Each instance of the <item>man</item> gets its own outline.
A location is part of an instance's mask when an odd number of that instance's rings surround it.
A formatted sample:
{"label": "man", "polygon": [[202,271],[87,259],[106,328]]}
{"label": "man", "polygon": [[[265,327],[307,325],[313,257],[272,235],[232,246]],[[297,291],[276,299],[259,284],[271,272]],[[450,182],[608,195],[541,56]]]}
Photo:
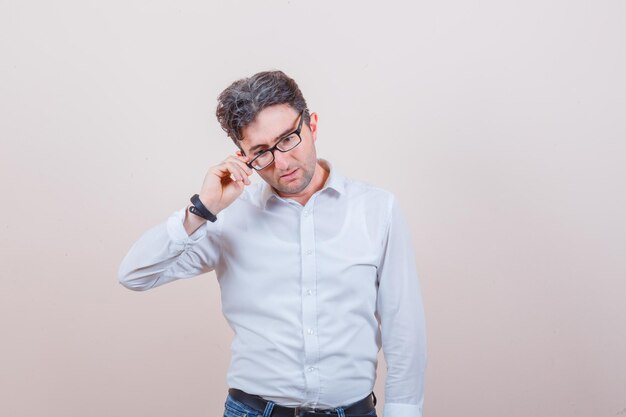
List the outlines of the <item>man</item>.
{"label": "man", "polygon": [[[200,191],[188,205],[148,231],[134,244],[120,266],[119,281],[130,290],[147,290],[181,278],[190,278],[215,269],[221,291],[223,314],[235,333],[227,381],[230,387],[225,404],[225,417],[257,417],[376,416],[374,388],[378,352],[382,346],[388,368],[385,389],[384,417],[414,417],[422,415],[424,370],[426,361],[425,321],[409,230],[396,200],[391,193],[341,175],[327,160],[317,158],[316,147],[318,115],[310,112],[296,82],[280,71],[271,71],[234,82],[218,98],[217,117],[223,129],[238,147],[237,152],[208,170]],[[252,185],[249,178],[255,171],[264,181]]]}

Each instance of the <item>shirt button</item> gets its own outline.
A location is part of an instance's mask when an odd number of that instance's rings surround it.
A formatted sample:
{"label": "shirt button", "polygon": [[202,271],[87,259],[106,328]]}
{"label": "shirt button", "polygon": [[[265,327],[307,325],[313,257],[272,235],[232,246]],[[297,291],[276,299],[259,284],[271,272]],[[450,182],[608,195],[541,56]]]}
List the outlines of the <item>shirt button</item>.
{"label": "shirt button", "polygon": [[304,210],[303,213],[304,216],[308,216],[309,215],[309,211],[308,210]]}
{"label": "shirt button", "polygon": [[309,289],[306,291],[307,295],[312,295],[312,293],[313,293],[311,289]]}
{"label": "shirt button", "polygon": [[312,250],[307,250],[306,253],[307,255],[311,255],[312,254]]}
{"label": "shirt button", "polygon": [[307,332],[310,336],[311,335],[314,333],[314,330],[312,329],[308,329]]}
{"label": "shirt button", "polygon": [[311,372],[315,370],[315,368],[314,367],[310,367],[307,369],[309,373],[310,372]]}

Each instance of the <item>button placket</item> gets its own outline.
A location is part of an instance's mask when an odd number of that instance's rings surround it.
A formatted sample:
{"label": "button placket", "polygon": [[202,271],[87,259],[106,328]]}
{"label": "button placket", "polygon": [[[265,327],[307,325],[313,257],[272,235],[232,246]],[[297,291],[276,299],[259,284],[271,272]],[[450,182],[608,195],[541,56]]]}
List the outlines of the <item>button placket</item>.
{"label": "button placket", "polygon": [[311,209],[314,199],[312,198],[302,211],[300,221],[300,241],[302,253],[301,261],[302,279],[301,283],[302,287],[306,289],[303,293],[302,302],[302,324],[304,331],[304,358],[305,376],[307,396],[311,396],[309,400],[316,400],[319,394],[320,385],[319,374],[317,367],[317,362],[319,358],[319,343],[316,330],[317,322],[317,304],[316,297],[312,297],[317,287],[316,279],[316,269],[314,221],[313,209]]}

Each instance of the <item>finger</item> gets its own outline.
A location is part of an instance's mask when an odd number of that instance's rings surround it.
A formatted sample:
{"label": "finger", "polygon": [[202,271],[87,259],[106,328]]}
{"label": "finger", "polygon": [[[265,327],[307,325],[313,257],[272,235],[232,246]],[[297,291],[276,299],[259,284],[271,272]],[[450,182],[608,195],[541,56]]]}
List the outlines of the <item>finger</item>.
{"label": "finger", "polygon": [[249,185],[251,184],[251,182],[249,178],[250,175],[252,175],[252,170],[246,169],[248,170],[241,170],[242,180],[241,180],[244,184]]}
{"label": "finger", "polygon": [[231,158],[232,158],[236,160],[241,160],[239,161],[246,162],[250,159],[248,156],[244,155],[239,151],[238,151],[233,155],[228,155],[230,156],[226,159]]}
{"label": "finger", "polygon": [[226,159],[240,166],[248,175],[252,175],[252,169],[247,165],[248,157],[241,157],[241,159],[238,158],[233,156],[230,156],[230,157]]}
{"label": "finger", "polygon": [[240,178],[244,178],[241,172],[236,165],[231,162],[227,161],[223,161],[223,162],[215,167],[215,174],[223,180],[227,178],[231,179],[232,181],[236,181]]}
{"label": "finger", "polygon": [[231,161],[227,161],[229,162],[226,162],[227,169],[228,169],[232,178],[236,181],[242,181],[242,182],[247,178],[246,171],[238,164]]}
{"label": "finger", "polygon": [[224,161],[218,165],[217,164],[214,168],[215,172],[216,170],[215,174],[221,178],[225,178],[230,176],[232,175],[231,168],[226,161]]}
{"label": "finger", "polygon": [[243,160],[248,160],[252,159],[247,155],[243,155],[245,154],[240,150],[238,150],[235,154],[237,158],[239,158]]}

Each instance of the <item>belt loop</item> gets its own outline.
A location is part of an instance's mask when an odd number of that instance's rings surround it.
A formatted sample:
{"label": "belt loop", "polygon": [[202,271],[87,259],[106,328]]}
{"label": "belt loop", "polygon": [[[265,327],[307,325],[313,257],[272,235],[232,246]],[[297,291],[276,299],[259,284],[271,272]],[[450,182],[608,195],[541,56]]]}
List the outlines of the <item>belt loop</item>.
{"label": "belt loop", "polygon": [[272,401],[268,401],[265,408],[263,412],[263,417],[270,417],[271,414],[274,406],[276,404]]}
{"label": "belt loop", "polygon": [[340,407],[336,408],[337,414],[338,412],[338,417],[345,417],[345,412],[343,407]]}

